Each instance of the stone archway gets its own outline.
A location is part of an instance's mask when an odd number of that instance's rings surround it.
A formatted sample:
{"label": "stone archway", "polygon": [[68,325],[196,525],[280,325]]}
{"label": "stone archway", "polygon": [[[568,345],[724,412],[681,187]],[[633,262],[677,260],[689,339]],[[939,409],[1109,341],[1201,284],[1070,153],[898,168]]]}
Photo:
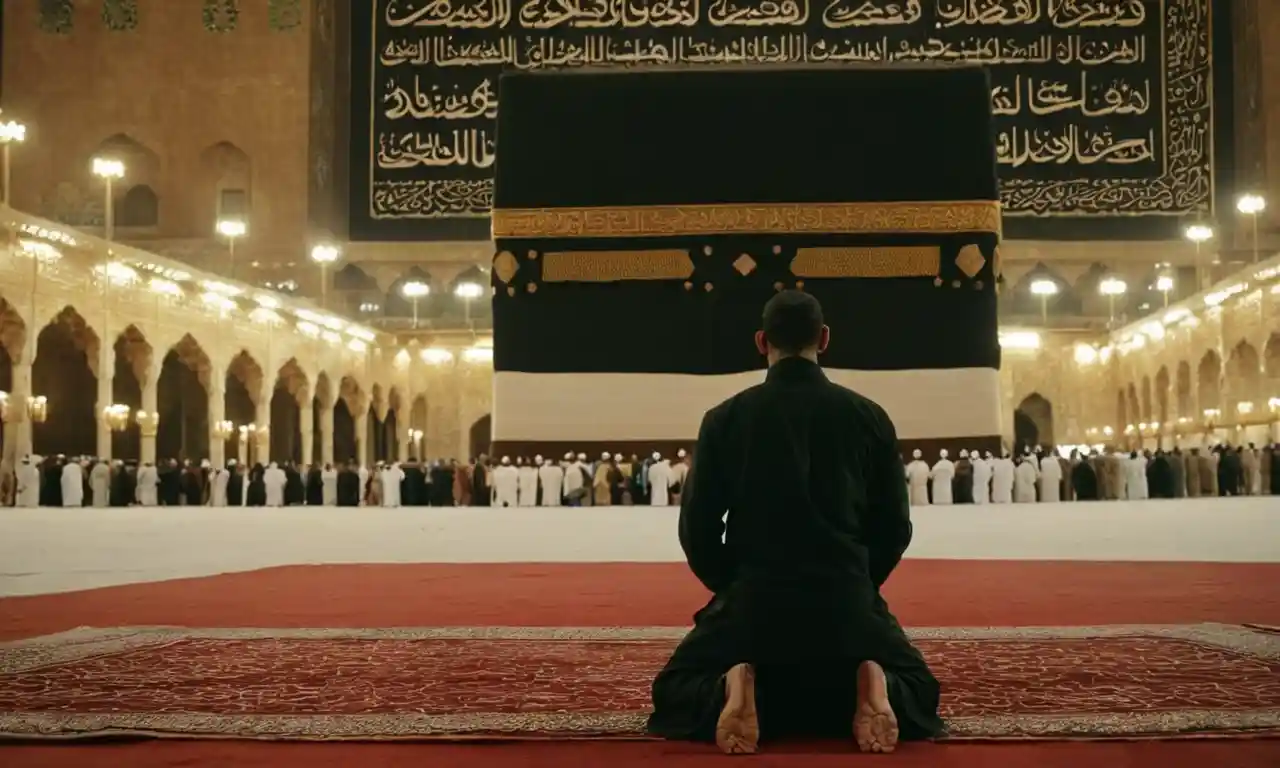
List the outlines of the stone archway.
{"label": "stone archway", "polygon": [[[133,415],[142,408],[142,386],[152,365],[154,352],[150,344],[136,326],[130,324],[117,337],[114,343],[114,369],[112,383],[112,403],[127,406]],[[112,433],[112,455],[113,459],[141,461],[141,434],[136,419],[132,419],[122,431]]]}
{"label": "stone archway", "polygon": [[428,402],[425,395],[420,394],[414,399],[409,411],[408,428],[421,431],[423,436],[419,442],[410,441],[410,454],[420,460],[425,460],[428,436]]}
{"label": "stone archway", "polygon": [[1156,374],[1154,395],[1155,405],[1155,416],[1162,431],[1170,420],[1169,401],[1170,380],[1168,366],[1162,365]]}
{"label": "stone archway", "polygon": [[33,453],[41,455],[65,454],[71,456],[96,454],[97,432],[96,398],[98,346],[100,342],[96,334],[74,307],[67,306],[39,333],[36,356],[32,368],[32,396],[47,398],[47,416],[45,422],[33,424]]}
{"label": "stone archway", "polygon": [[492,424],[491,414],[486,414],[473,423],[469,431],[469,444],[471,457],[475,458],[489,453],[492,439]]}
{"label": "stone archway", "polygon": [[1046,449],[1054,445],[1053,409],[1051,402],[1038,393],[1032,393],[1023,399],[1015,410],[1014,418],[1015,434],[1015,448],[1019,453],[1025,448],[1040,446]]}
{"label": "stone archway", "polygon": [[375,382],[371,388],[367,413],[365,434],[357,436],[370,447],[366,452],[366,458],[369,462],[382,461],[386,460],[389,456],[388,444],[385,427],[385,420],[387,416],[386,403],[383,390],[380,384]]}
{"label": "stone archway", "polygon": [[1190,363],[1186,361],[1179,361],[1176,371],[1176,414],[1179,419],[1189,419],[1193,421],[1198,421],[1194,402],[1191,367]]}
{"label": "stone archway", "polygon": [[1256,348],[1243,339],[1231,350],[1226,367],[1228,388],[1233,402],[1226,405],[1234,412],[1239,403],[1248,403],[1250,408],[1265,409],[1267,396],[1262,392],[1262,381],[1261,360]]}
{"label": "stone archway", "polygon": [[1117,390],[1116,407],[1116,416],[1117,422],[1115,428],[1115,435],[1122,435],[1129,420],[1128,408],[1128,402],[1124,388]]}
{"label": "stone archway", "polygon": [[156,455],[159,460],[175,459],[196,461],[211,458],[208,389],[211,361],[201,346],[190,334],[186,334],[169,351],[163,359],[157,385],[157,398],[156,405],[159,421],[156,437]]}
{"label": "stone archway", "polygon": [[[259,403],[264,373],[257,361],[246,351],[242,350],[231,361],[224,376],[224,416],[236,427],[228,439],[225,456],[241,456],[251,465],[261,460],[253,440],[243,441],[238,428],[257,424]],[[269,404],[261,404],[264,409]]]}
{"label": "stone archway", "polygon": [[303,432],[301,404],[311,399],[306,375],[295,358],[291,358],[278,371],[270,402],[271,430],[269,435],[270,459],[274,461],[301,463],[303,454],[302,445]]}
{"label": "stone archway", "polygon": [[1141,379],[1140,402],[1140,416],[1142,423],[1152,424],[1154,420],[1153,413],[1152,383],[1149,376],[1145,375]]}
{"label": "stone archway", "polygon": [[1221,392],[1221,380],[1222,366],[1220,356],[1213,350],[1209,350],[1202,357],[1197,367],[1197,381],[1199,416],[1203,419],[1205,410],[1214,410],[1221,411],[1223,407]]}
{"label": "stone archway", "polygon": [[1280,331],[1271,334],[1264,348],[1263,359],[1266,380],[1269,391],[1267,397],[1280,397]]}
{"label": "stone archway", "polygon": [[387,413],[383,425],[383,431],[389,457],[395,461],[405,461],[408,457],[401,452],[402,445],[408,451],[408,442],[403,432],[408,429],[406,425],[407,419],[402,417],[404,410],[404,403],[398,387],[393,386],[388,390],[387,399]]}
{"label": "stone archway", "polygon": [[[332,414],[333,402],[332,384],[326,372],[320,372],[317,377],[312,403],[312,417],[313,421],[312,442],[312,454],[314,463],[319,464],[325,463],[326,452],[325,445],[333,446],[333,437],[326,413]],[[341,456],[334,456],[330,459],[342,460]]]}
{"label": "stone archway", "polygon": [[357,381],[352,376],[344,376],[339,383],[338,395],[333,408],[333,447],[335,460],[343,463],[357,460],[360,454],[355,415],[367,411],[368,406]]}
{"label": "stone archway", "polygon": [[1134,426],[1136,428],[1138,422],[1141,421],[1141,407],[1137,393],[1137,387],[1131,382],[1127,385],[1126,392],[1126,411],[1130,420],[1125,423],[1124,427]]}

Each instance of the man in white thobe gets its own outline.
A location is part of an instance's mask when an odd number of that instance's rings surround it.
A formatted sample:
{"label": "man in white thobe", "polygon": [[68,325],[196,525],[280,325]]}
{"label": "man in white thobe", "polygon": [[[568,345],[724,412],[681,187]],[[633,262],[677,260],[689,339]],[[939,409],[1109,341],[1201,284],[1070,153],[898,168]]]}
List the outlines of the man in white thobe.
{"label": "man in white thobe", "polygon": [[79,461],[73,460],[67,462],[62,471],[61,480],[62,501],[64,507],[83,507],[84,495],[84,471]]}
{"label": "man in white thobe", "polygon": [[583,464],[571,454],[566,454],[565,463],[563,469],[563,495],[569,506],[582,506],[585,486],[585,478]]}
{"label": "man in white thobe", "polygon": [[210,504],[214,507],[226,507],[228,503],[227,491],[230,478],[230,470],[225,466],[219,468],[214,472],[211,484]]}
{"label": "man in white thobe", "polygon": [[1062,470],[1056,452],[1051,450],[1040,459],[1040,503],[1061,501],[1061,494]]}
{"label": "man in white thobe", "polygon": [[909,491],[909,501],[912,506],[929,506],[929,494],[928,487],[930,475],[930,469],[927,463],[922,460],[922,451],[917,449],[912,452],[913,461],[906,466],[906,474]]}
{"label": "man in white thobe", "polygon": [[973,471],[973,499],[975,505],[988,505],[990,500],[992,468],[989,460],[982,457],[977,450],[969,452]]}
{"label": "man in white thobe", "polygon": [[278,467],[277,462],[271,462],[263,477],[263,481],[265,489],[265,507],[281,507],[284,503],[284,490],[287,479],[286,473]]}
{"label": "man in white thobe", "polygon": [[992,461],[992,504],[1007,504],[1012,502],[1013,491],[1015,476],[1015,467],[1008,451],[1004,450],[1001,457]]}
{"label": "man in white thobe", "polygon": [[517,468],[518,478],[518,507],[532,507],[537,506],[537,496],[539,477],[538,467],[542,464],[541,456],[537,456],[533,463],[525,463],[523,458],[518,459],[519,464]]}
{"label": "man in white thobe", "polygon": [[652,455],[653,461],[649,468],[648,479],[650,491],[650,506],[670,506],[669,490],[673,477],[672,469],[668,461],[657,452]]}
{"label": "man in white thobe", "polygon": [[1036,503],[1036,485],[1039,474],[1036,457],[1028,452],[1022,458],[1016,468],[1014,478],[1014,502],[1019,503]]}
{"label": "man in white thobe", "polygon": [[401,503],[401,483],[404,478],[404,474],[398,462],[386,464],[380,472],[379,477],[382,489],[382,506],[388,508],[398,508]]}
{"label": "man in white thobe", "polygon": [[109,506],[111,467],[106,461],[99,461],[90,470],[89,477],[92,496],[92,506],[97,507],[105,507]]}
{"label": "man in white thobe", "polygon": [[336,506],[337,502],[337,489],[338,473],[331,463],[327,463],[321,473],[322,489],[322,498],[324,506]]}
{"label": "man in white thobe", "polygon": [[26,508],[34,508],[39,506],[39,499],[41,478],[39,469],[33,461],[31,456],[23,458],[15,473],[15,502],[17,507]]}
{"label": "man in white thobe", "polygon": [[512,466],[509,456],[503,456],[498,467],[493,470],[494,506],[501,507],[517,507],[518,499],[519,474],[516,468]]}
{"label": "man in white thobe", "polygon": [[1146,476],[1146,468],[1147,462],[1144,456],[1134,450],[1124,464],[1127,498],[1131,500],[1142,500],[1148,498],[1148,484]]}
{"label": "man in white thobe", "polygon": [[677,489],[673,495],[672,503],[679,506],[681,494],[684,492],[684,487],[689,470],[689,465],[687,453],[684,449],[677,450],[677,460],[675,464],[671,465],[672,473],[672,486]]}
{"label": "man in white thobe", "polygon": [[941,449],[939,458],[930,471],[929,476],[932,493],[932,504],[937,505],[951,505],[953,499],[952,484],[955,474],[955,464],[949,460],[947,449]]}
{"label": "man in white thobe", "polygon": [[565,471],[552,460],[548,458],[538,471],[541,491],[541,506],[548,507],[560,506],[565,476]]}
{"label": "man in white thobe", "polygon": [[157,489],[159,481],[158,472],[152,462],[145,462],[143,466],[138,470],[136,491],[135,492],[138,504],[145,507],[151,507],[158,506],[158,496]]}

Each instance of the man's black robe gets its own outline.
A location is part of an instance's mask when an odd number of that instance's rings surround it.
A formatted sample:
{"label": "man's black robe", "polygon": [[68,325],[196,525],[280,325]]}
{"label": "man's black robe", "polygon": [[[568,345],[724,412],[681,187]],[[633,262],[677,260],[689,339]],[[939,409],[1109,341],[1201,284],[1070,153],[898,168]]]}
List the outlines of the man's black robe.
{"label": "man's black robe", "polygon": [[227,490],[227,502],[228,506],[235,507],[242,506],[244,501],[245,481],[243,471],[238,467],[230,467]]}
{"label": "man's black robe", "polygon": [[1070,481],[1076,499],[1080,501],[1093,501],[1099,499],[1099,489],[1097,473],[1089,460],[1084,460],[1077,463],[1072,470]]}
{"label": "man's black robe", "polygon": [[265,470],[261,464],[255,464],[249,474],[249,479],[246,491],[246,506],[257,507],[265,506],[266,502],[265,484],[264,480]]}
{"label": "man's black robe", "polygon": [[1169,499],[1174,498],[1174,480],[1173,471],[1168,458],[1162,453],[1157,453],[1145,469],[1148,483],[1149,498]]}
{"label": "man's black robe", "polygon": [[490,497],[491,491],[489,486],[488,477],[489,470],[488,466],[478,460],[473,469],[471,480],[472,484],[472,490],[471,507],[490,507]]}
{"label": "man's black robe", "polygon": [[305,499],[305,491],[301,475],[294,465],[289,464],[284,467],[286,477],[286,481],[284,491],[284,502],[286,506],[301,505]]}
{"label": "man's black robe", "polygon": [[401,506],[411,507],[420,506],[429,506],[431,502],[429,495],[430,487],[427,482],[427,476],[423,466],[414,461],[405,464],[401,467],[404,476],[401,482]]}
{"label": "man's black robe", "polygon": [[323,481],[321,469],[314,464],[307,473],[306,484],[306,504],[309,506],[323,506]]}
{"label": "man's black robe", "polygon": [[431,468],[430,473],[430,493],[432,506],[453,506],[452,492],[454,480],[454,470],[444,465],[438,465]]}
{"label": "man's black robe", "polygon": [[736,663],[754,663],[762,736],[849,736],[856,702],[856,670],[863,660],[874,660],[885,669],[891,701],[903,739],[927,738],[941,733],[939,684],[890,611],[879,590],[909,546],[912,530],[895,429],[882,408],[855,393],[830,383],[817,363],[791,357],[771,366],[765,383],[749,389],[708,412],[700,429],[696,457],[682,496],[679,537],[691,569],[715,597],[694,616],[695,625],[654,682],[650,733],[670,738],[711,740],[724,697],[724,673]]}
{"label": "man's black robe", "polygon": [[953,504],[973,504],[973,471],[971,461],[967,458],[959,458],[955,464],[955,475],[952,482],[953,492]]}
{"label": "man's black robe", "polygon": [[159,485],[158,492],[160,505],[175,506],[180,505],[181,489],[181,479],[179,471],[175,464],[163,466],[158,472]]}
{"label": "man's black robe", "polygon": [[49,507],[62,507],[62,498],[61,479],[63,464],[57,460],[51,459],[46,461],[41,474],[41,483],[39,497],[39,505]]}
{"label": "man's black robe", "polygon": [[338,472],[336,493],[338,506],[349,507],[358,507],[362,493],[359,475],[354,469],[346,468]]}

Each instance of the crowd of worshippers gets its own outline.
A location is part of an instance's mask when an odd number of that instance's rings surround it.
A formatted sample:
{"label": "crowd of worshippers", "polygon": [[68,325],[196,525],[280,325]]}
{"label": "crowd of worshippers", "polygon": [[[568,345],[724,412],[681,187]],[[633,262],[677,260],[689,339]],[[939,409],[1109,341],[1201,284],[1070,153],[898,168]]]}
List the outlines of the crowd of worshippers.
{"label": "crowd of worshippers", "polygon": [[379,462],[369,469],[354,462],[300,467],[292,462],[244,465],[233,460],[215,469],[208,460],[198,462],[170,460],[161,464],[109,461],[88,457],[25,457],[13,471],[6,466],[0,472],[0,505],[21,507],[230,506],[276,507],[283,506],[572,506],[648,504],[663,506],[676,502],[688,470],[688,455],[681,449],[674,464],[657,453],[644,459],[604,453],[598,461],[588,461],[586,454],[566,454],[562,461],[502,457],[498,462],[483,455],[465,465],[454,460]]}
{"label": "crowd of worshippers", "polygon": [[911,505],[990,504],[1102,500],[1128,500],[1214,496],[1280,495],[1280,443],[1258,449],[1252,442],[1246,446],[1216,445],[1209,449],[1121,451],[1113,450],[1070,451],[1068,456],[1036,446],[1015,457],[1006,449],[998,459],[990,452],[961,450],[957,461],[951,461],[945,448],[932,466],[926,462],[921,450],[914,450],[911,462],[904,461],[905,478]]}

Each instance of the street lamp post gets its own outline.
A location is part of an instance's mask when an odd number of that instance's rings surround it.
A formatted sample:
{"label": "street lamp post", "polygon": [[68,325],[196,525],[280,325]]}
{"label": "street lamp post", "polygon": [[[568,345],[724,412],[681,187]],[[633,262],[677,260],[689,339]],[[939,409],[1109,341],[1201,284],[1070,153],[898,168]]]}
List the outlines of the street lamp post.
{"label": "street lamp post", "polygon": [[1247,194],[1240,197],[1237,203],[1237,211],[1251,218],[1252,232],[1252,250],[1254,263],[1259,262],[1258,217],[1266,209],[1266,200],[1261,195],[1253,194]]}
{"label": "street lamp post", "polygon": [[1040,279],[1031,283],[1030,288],[1031,293],[1039,297],[1041,305],[1042,323],[1046,326],[1048,325],[1047,312],[1047,304],[1049,297],[1056,295],[1059,291],[1059,287],[1055,281],[1047,279]]}
{"label": "street lamp post", "polygon": [[1170,275],[1160,275],[1156,281],[1156,289],[1163,294],[1163,303],[1166,309],[1169,304],[1169,295],[1175,286],[1175,281]]}
{"label": "street lamp post", "polygon": [[464,303],[464,317],[468,327],[470,329],[472,325],[471,314],[471,302],[482,294],[483,288],[479,283],[470,281],[465,281],[456,285],[454,291],[455,296],[462,299]]}
{"label": "street lamp post", "polygon": [[1203,243],[1214,237],[1214,232],[1211,227],[1204,225],[1193,225],[1187,227],[1184,232],[1185,237],[1194,243],[1195,249],[1195,259],[1196,287],[1197,291],[1203,290],[1205,286],[1204,275],[1201,258],[1201,248]]}
{"label": "street lamp post", "polygon": [[122,161],[109,158],[95,157],[92,162],[92,172],[104,180],[104,239],[111,242],[114,237],[114,181],[123,178],[125,171],[125,167]]}
{"label": "street lamp post", "polygon": [[235,245],[237,240],[247,234],[247,224],[242,218],[219,219],[216,225],[216,232],[227,239],[228,247],[229,267],[228,274],[229,279],[235,279]]}
{"label": "street lamp post", "polygon": [[401,289],[403,295],[411,300],[413,315],[413,328],[417,329],[419,325],[419,300],[430,294],[430,288],[428,284],[422,281],[414,280],[404,284]]}
{"label": "street lamp post", "polygon": [[12,144],[23,142],[25,138],[26,129],[24,125],[15,121],[0,122],[0,151],[2,151],[3,171],[3,181],[0,187],[0,202],[10,206],[11,196],[11,161],[10,148]]}
{"label": "street lamp post", "polygon": [[328,267],[340,257],[340,251],[337,246],[326,244],[318,244],[311,249],[310,258],[319,265],[321,272],[321,308],[327,311],[328,275]]}
{"label": "street lamp post", "polygon": [[1108,297],[1109,305],[1109,327],[1114,328],[1115,322],[1115,307],[1116,297],[1125,294],[1127,290],[1127,285],[1124,280],[1117,278],[1105,278],[1099,285],[1099,290],[1101,294]]}

